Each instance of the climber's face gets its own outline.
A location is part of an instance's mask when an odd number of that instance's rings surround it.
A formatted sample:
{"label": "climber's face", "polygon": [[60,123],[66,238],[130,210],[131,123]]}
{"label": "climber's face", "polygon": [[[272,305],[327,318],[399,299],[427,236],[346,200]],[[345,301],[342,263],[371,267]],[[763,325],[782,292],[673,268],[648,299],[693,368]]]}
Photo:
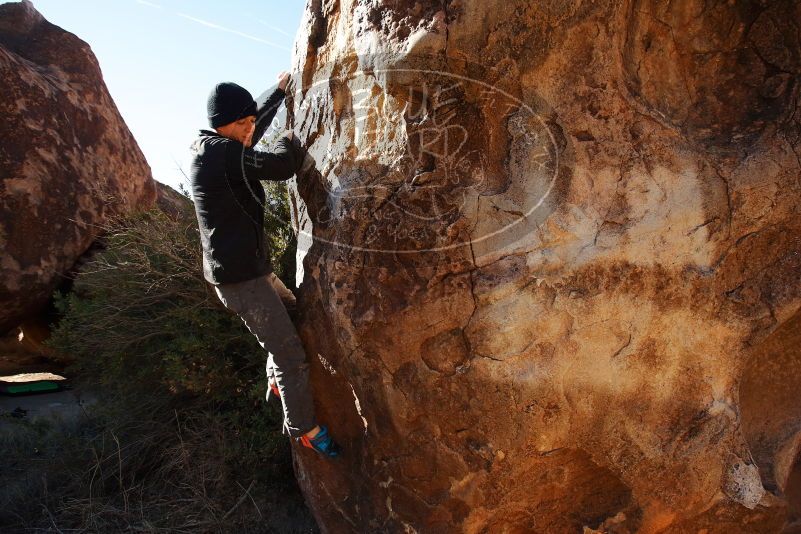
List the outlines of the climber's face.
{"label": "climber's face", "polygon": [[238,141],[247,147],[252,146],[253,142],[252,138],[255,128],[255,116],[248,116],[218,128],[215,130],[222,136]]}

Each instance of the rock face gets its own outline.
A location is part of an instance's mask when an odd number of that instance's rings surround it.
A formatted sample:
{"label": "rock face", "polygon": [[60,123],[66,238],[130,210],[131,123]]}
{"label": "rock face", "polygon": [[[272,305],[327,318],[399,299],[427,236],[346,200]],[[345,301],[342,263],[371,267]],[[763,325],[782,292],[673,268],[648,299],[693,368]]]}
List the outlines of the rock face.
{"label": "rock face", "polygon": [[302,335],[313,360],[312,375],[320,417],[348,450],[339,462],[324,462],[305,449],[296,450],[296,469],[302,486],[324,532],[390,532],[685,533],[777,532],[801,516],[801,357],[799,337],[801,326],[801,109],[799,105],[801,4],[789,0],[725,2],[637,0],[588,2],[311,0],[295,47],[296,85],[289,105],[296,133],[309,145],[321,172],[300,177],[293,201],[304,255]]}
{"label": "rock face", "polygon": [[0,332],[13,327],[45,304],[64,273],[90,245],[109,215],[126,212],[153,203],[156,193],[149,167],[105,87],[97,60],[87,44],[73,35],[46,21],[28,1],[0,5],[0,72],[3,80],[0,99],[0,136],[2,143],[0,150],[0,245],[3,251],[0,260]]}

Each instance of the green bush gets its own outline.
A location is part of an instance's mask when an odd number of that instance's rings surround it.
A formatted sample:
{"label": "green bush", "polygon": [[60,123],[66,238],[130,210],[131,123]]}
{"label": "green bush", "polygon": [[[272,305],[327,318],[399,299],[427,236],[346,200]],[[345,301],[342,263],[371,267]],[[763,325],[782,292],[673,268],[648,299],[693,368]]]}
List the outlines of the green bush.
{"label": "green bush", "polygon": [[[2,427],[0,442],[9,466],[0,477],[0,524],[9,529],[51,528],[111,532],[127,530],[214,532],[309,532],[317,529],[304,506],[293,475],[288,439],[281,434],[282,416],[278,402],[264,403],[266,354],[241,321],[225,309],[203,279],[197,225],[191,203],[186,202],[169,215],[156,209],[114,222],[105,233],[103,249],[82,266],[70,293],[56,298],[61,317],[48,344],[73,362],[65,372],[99,400],[87,408],[84,419],[70,424],[33,424],[21,421]],[[295,255],[287,211],[283,222],[274,216],[265,222],[272,238],[278,273],[294,275],[294,266],[285,258]],[[280,188],[267,189],[274,210],[288,210]]]}
{"label": "green bush", "polygon": [[222,402],[247,398],[254,403],[259,399],[264,358],[263,351],[238,318],[227,312],[202,278],[198,236],[193,214],[187,209],[176,221],[159,211],[149,211],[116,223],[106,236],[106,250],[87,263],[76,279],[71,293],[55,300],[62,319],[54,330],[50,343],[54,349],[75,359],[72,371],[79,376],[92,378],[94,383],[116,387],[162,387],[173,393],[195,393]]}
{"label": "green bush", "polygon": [[263,182],[266,195],[265,210],[265,231],[271,251],[271,259],[274,271],[287,287],[294,287],[296,264],[295,252],[297,247],[297,240],[290,223],[290,216],[288,192],[285,182]]}

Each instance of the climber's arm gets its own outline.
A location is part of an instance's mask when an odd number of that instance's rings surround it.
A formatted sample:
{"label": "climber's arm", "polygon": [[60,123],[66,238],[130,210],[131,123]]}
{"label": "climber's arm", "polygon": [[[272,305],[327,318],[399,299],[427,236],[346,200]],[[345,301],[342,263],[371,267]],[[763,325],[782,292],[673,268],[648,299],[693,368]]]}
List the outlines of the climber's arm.
{"label": "climber's arm", "polygon": [[258,180],[284,181],[292,177],[302,161],[302,156],[290,140],[286,137],[281,137],[277,142],[275,149],[270,152],[258,151],[248,148],[241,149],[237,151],[233,150],[229,152],[229,170],[245,176],[249,181]]}
{"label": "climber's arm", "polygon": [[252,137],[254,146],[261,139],[270,125],[284,99],[286,94],[282,87],[278,87],[262,101],[261,97],[257,102],[257,112],[253,137]]}

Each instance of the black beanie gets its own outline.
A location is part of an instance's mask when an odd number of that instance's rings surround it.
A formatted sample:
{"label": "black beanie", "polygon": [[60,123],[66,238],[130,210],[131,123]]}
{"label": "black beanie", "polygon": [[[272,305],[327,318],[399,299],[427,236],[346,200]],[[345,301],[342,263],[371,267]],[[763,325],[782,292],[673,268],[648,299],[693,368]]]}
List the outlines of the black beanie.
{"label": "black beanie", "polygon": [[250,92],[237,84],[230,82],[223,82],[216,85],[211,92],[208,99],[207,108],[207,112],[209,124],[213,129],[230,123],[247,116],[252,115],[256,116],[257,106]]}

